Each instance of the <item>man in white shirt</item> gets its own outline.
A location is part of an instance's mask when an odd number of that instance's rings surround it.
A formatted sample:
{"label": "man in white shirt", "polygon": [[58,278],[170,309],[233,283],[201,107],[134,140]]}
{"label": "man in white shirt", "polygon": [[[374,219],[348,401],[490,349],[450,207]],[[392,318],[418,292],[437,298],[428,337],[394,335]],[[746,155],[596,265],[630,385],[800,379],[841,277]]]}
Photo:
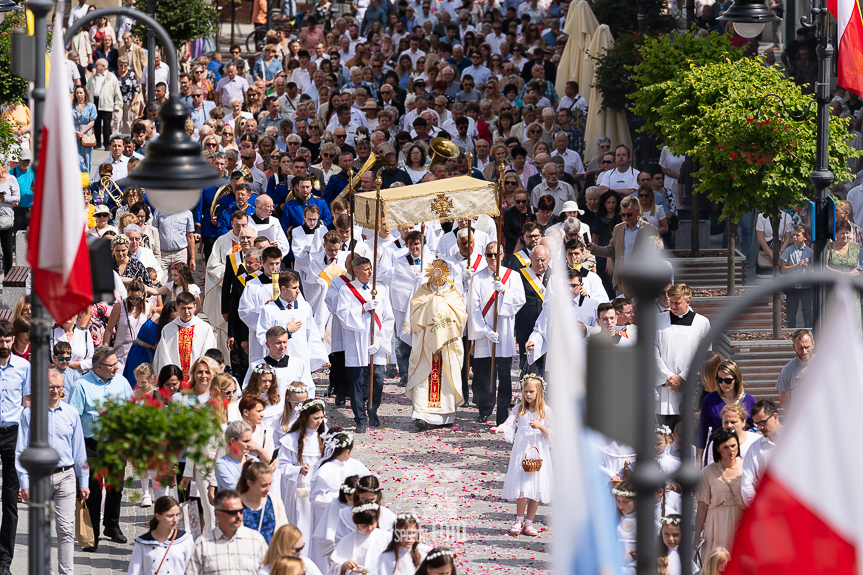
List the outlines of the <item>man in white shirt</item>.
{"label": "man in white shirt", "polygon": [[331,121],[327,128],[331,133],[335,133],[336,128],[340,127],[344,129],[346,133],[346,138],[345,142],[350,146],[354,146],[356,133],[359,126],[351,120],[351,109],[349,105],[343,104],[337,107],[336,114]]}
{"label": "man in white shirt", "polygon": [[78,5],[71,8],[70,13],[68,19],[68,26],[71,27],[75,21],[85,16],[87,13],[90,7],[86,2],[86,0],[78,0]]}
{"label": "man in white shirt", "polygon": [[[170,86],[170,75],[171,71],[168,65],[163,63],[161,60],[161,55],[157,48],[154,57],[154,69],[155,81],[154,86],[164,82],[166,86]],[[148,74],[145,70],[140,80],[142,92],[146,92],[145,87],[147,83]],[[166,95],[170,95],[168,90],[166,87]]]}
{"label": "man in white shirt", "polygon": [[563,204],[568,201],[575,201],[577,198],[573,188],[568,184],[559,180],[559,170],[557,164],[548,161],[543,168],[543,174],[545,181],[535,187],[531,194],[531,204],[534,208],[538,208],[538,203],[540,198],[545,195],[551,195],[555,200],[554,213],[555,218],[560,214]]}
{"label": "man in white shirt", "polygon": [[583,122],[586,117],[588,109],[588,102],[579,92],[579,84],[574,81],[568,81],[565,85],[565,94],[558,103],[558,111],[565,109],[571,110],[573,118],[576,116],[576,112],[580,112],[580,117]]}
{"label": "man in white shirt", "polygon": [[602,173],[597,180],[597,184],[603,192],[609,190],[615,190],[624,195],[633,193],[638,189],[637,180],[638,172],[630,165],[630,152],[627,146],[620,144],[615,151],[616,168]]}
{"label": "man in white shirt", "polygon": [[743,463],[741,493],[744,505],[748,507],[754,498],[757,485],[763,475],[769,460],[776,445],[775,441],[782,431],[782,425],[779,419],[776,406],[772,401],[762,399],[755,404],[751,411],[751,417],[758,430],[764,436],[749,448]]}
{"label": "man in white shirt", "polygon": [[[413,67],[416,67],[418,59],[426,55],[426,53],[419,49],[420,37],[412,36],[409,41],[410,47],[399,55],[400,59],[402,55],[406,55],[411,58]],[[423,12],[427,13],[425,2],[423,5]]]}
{"label": "man in white shirt", "polygon": [[500,54],[500,44],[506,42],[505,35],[502,31],[502,23],[498,21],[493,23],[492,26],[493,34],[485,36],[485,40],[490,46],[493,54]]}
{"label": "man in white shirt", "polygon": [[564,169],[566,173],[572,175],[576,180],[583,179],[584,168],[581,156],[575,151],[568,148],[568,138],[566,133],[562,132],[558,132],[554,138],[555,149],[551,154],[552,157],[559,156],[563,158],[564,164]]}
{"label": "man in white shirt", "polygon": [[113,179],[116,181],[122,180],[128,176],[128,159],[123,153],[123,140],[121,136],[115,135],[110,140],[109,145],[111,156],[103,161],[102,164],[111,164],[113,167]]}

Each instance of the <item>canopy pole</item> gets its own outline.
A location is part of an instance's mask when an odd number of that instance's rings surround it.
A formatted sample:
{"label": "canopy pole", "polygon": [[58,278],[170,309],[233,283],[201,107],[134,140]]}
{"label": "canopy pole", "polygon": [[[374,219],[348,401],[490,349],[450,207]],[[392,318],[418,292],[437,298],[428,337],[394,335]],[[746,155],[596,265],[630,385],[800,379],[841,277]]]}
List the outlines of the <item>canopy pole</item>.
{"label": "canopy pole", "polygon": [[[352,166],[349,170],[349,180],[348,184],[350,195],[351,230],[351,238],[350,242],[351,258],[352,262],[355,257],[354,245],[355,243],[354,233],[355,223],[355,195],[353,183],[353,179],[354,171]],[[352,280],[356,278],[352,264],[351,269]]]}
{"label": "canopy pole", "polygon": [[[376,287],[377,265],[380,222],[380,206],[381,200],[380,195],[382,183],[382,179],[379,172],[376,179],[375,222],[375,234],[373,263],[373,284],[371,292],[372,301],[377,295]],[[374,355],[370,354],[370,383],[369,406],[371,409],[374,404],[374,399],[373,395],[374,389]],[[370,338],[370,346],[374,345],[375,325],[376,312],[373,309],[371,313]]]}

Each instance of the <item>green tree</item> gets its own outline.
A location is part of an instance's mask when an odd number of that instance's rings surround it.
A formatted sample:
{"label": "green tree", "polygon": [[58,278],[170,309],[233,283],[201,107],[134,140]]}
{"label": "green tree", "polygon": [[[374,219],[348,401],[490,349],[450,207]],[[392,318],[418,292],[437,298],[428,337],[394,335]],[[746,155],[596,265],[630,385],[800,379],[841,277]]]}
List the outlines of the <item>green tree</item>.
{"label": "green tree", "polygon": [[[608,25],[616,41],[624,36],[638,32],[639,28],[638,24],[639,2],[631,0],[597,0],[592,4],[592,9],[599,23]],[[656,33],[664,33],[672,31],[675,26],[673,20],[663,13],[664,7],[664,0],[647,0],[646,10],[647,14],[647,30]]]}
{"label": "green tree", "polygon": [[[701,168],[692,175],[698,180],[697,190],[714,201],[725,203],[724,217],[733,223],[738,221],[743,214],[753,209],[772,216],[774,228],[778,227],[780,210],[802,203],[814,193],[809,177],[815,163],[816,139],[816,116],[810,106],[812,99],[775,69],[765,67],[760,59],[746,58],[694,67],[661,85],[665,97],[656,108],[657,120],[655,124],[665,141],[673,142],[677,151],[693,157]],[[848,159],[860,155],[847,144],[850,138],[847,121],[830,117],[829,167],[837,183],[849,180]],[[778,264],[778,242],[774,242],[774,269]],[[729,249],[729,261],[733,265],[733,251]],[[780,310],[774,306],[774,317]],[[776,95],[763,100],[766,94]]]}
{"label": "green tree", "polygon": [[[214,25],[218,14],[214,5],[202,0],[156,0],[155,18],[166,30],[178,50],[181,44],[191,41],[199,37],[211,35],[214,30]],[[146,43],[148,28],[142,24],[138,23],[133,28],[132,32]],[[147,0],[135,0],[133,7],[147,14]]]}
{"label": "green tree", "polygon": [[12,31],[19,28],[26,28],[26,17],[24,9],[8,12],[0,26],[0,104],[8,104],[25,101],[27,97],[28,84],[26,80],[12,74],[10,60]]}

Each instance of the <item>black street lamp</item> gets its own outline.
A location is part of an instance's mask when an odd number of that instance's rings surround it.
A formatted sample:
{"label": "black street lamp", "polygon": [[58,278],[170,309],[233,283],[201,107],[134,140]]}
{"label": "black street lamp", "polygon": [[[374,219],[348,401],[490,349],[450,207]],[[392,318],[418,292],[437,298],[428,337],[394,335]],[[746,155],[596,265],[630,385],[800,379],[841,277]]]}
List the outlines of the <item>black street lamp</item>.
{"label": "black street lamp", "polygon": [[[835,177],[828,167],[829,140],[830,66],[834,49],[828,34],[828,11],[825,0],[813,0],[808,16],[801,18],[801,25],[810,28],[815,27],[819,41],[817,48],[818,75],[815,87],[816,119],[816,162],[810,177],[815,189],[814,244],[814,266],[816,271],[824,271],[826,267],[829,222],[828,191]],[[735,0],[731,7],[720,15],[718,20],[732,22],[737,33],[745,37],[755,37],[762,31],[765,24],[781,21],[761,0]],[[816,326],[826,307],[826,284],[814,284],[813,289],[813,315]],[[772,95],[765,95],[762,101]]]}
{"label": "black street lamp", "polygon": [[23,9],[11,0],[0,0],[0,23],[5,19],[5,13]]}

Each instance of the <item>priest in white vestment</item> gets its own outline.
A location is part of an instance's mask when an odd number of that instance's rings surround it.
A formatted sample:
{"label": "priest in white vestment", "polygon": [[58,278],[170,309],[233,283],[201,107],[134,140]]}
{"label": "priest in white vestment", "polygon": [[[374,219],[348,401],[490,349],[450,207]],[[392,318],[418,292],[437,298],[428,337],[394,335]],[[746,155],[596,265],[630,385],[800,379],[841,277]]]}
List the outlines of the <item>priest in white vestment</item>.
{"label": "priest in white vestment", "polygon": [[274,206],[272,198],[266,194],[262,194],[257,197],[255,201],[255,206],[256,210],[249,217],[249,227],[255,229],[259,237],[265,237],[269,239],[271,245],[275,245],[284,253],[288,253],[289,247],[288,240],[278,218],[272,216]]}
{"label": "priest in white vestment", "polygon": [[189,381],[189,370],[192,363],[198,358],[204,355],[206,351],[216,346],[216,340],[211,325],[194,315],[195,307],[195,297],[187,292],[183,292],[177,296],[178,317],[164,327],[161,338],[158,343],[155,351],[153,364],[156,374],[166,365],[175,365],[180,367],[183,372],[184,381]]}

